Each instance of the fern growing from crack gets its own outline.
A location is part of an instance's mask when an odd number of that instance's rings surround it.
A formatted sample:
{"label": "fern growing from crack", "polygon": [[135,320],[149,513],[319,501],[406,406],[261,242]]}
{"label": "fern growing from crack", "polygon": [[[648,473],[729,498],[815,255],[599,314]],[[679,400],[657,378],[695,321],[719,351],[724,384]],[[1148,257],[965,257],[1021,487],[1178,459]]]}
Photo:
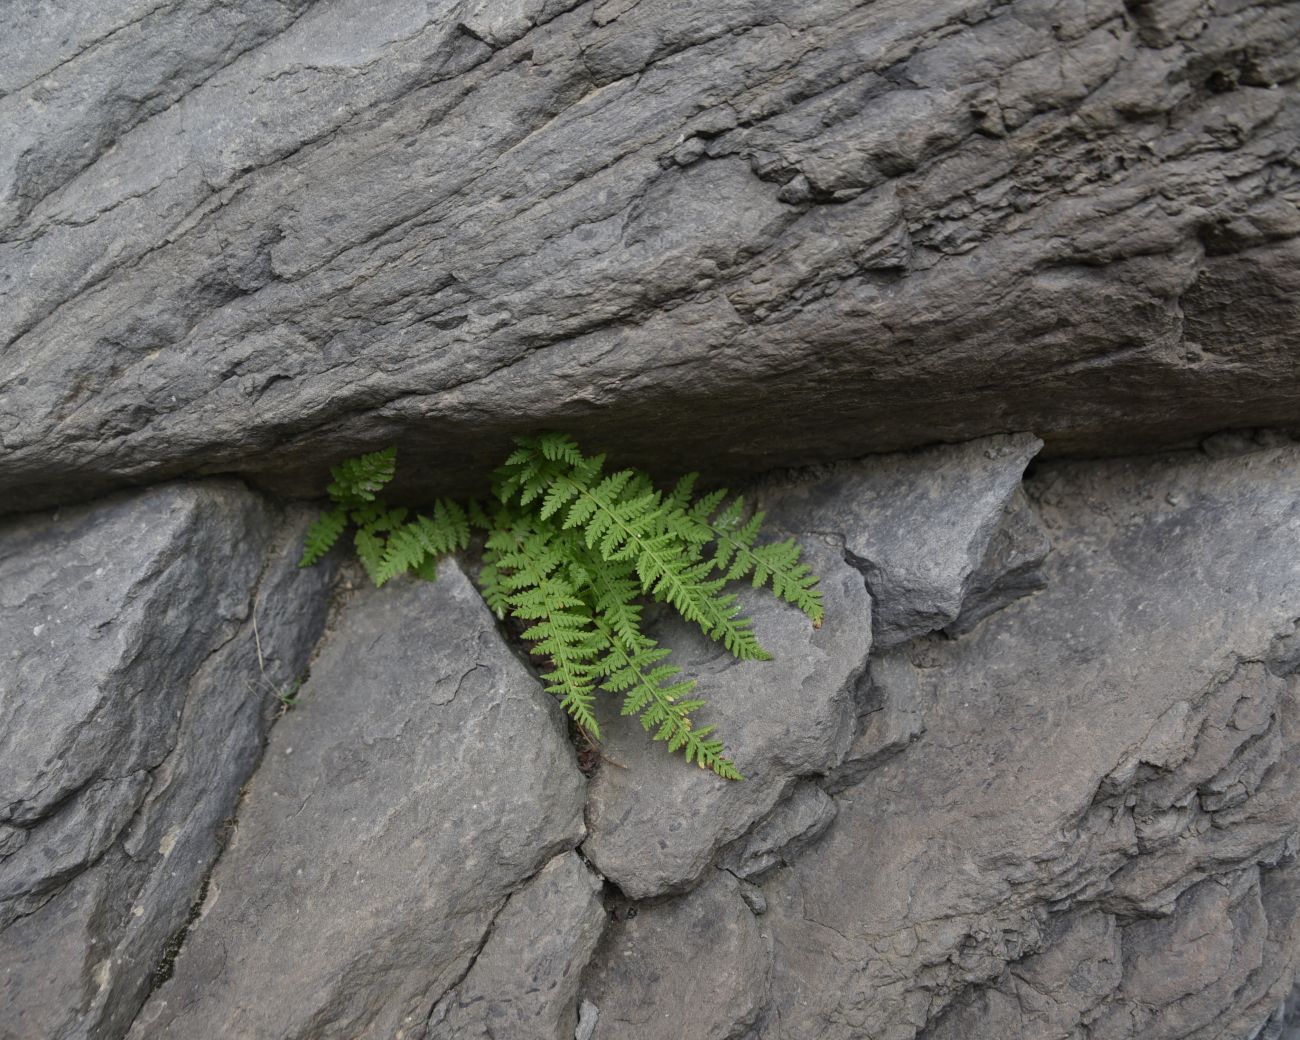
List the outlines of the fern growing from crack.
{"label": "fern growing from crack", "polygon": [[597,741],[601,734],[594,708],[598,689],[623,696],[622,714],[636,716],[651,738],[725,779],[742,779],[711,725],[697,726],[692,715],[706,703],[694,695],[695,682],[664,660],[671,654],[642,631],[642,612],[646,598],[666,604],[741,660],[769,660],[728,585],[744,578],[796,606],[818,627],[823,618],[822,594],[794,539],[756,545],[764,515],[746,516],[743,500],[718,490],[696,498],[694,473],[682,478],[667,494],[657,489],[647,474],[630,468],[606,473],[604,455],[585,456],[571,437],[555,433],[517,439],[517,447],[494,474],[491,506],[438,499],[427,516],[389,505],[379,494],[395,475],[396,448],[360,456],[334,467],[328,492],[335,505],[311,524],[300,565],[317,563],[352,525],[354,547],[369,577],[379,586],[405,572],[432,581],[441,556],[469,546],[472,526],[486,534],[479,582],[487,604],[500,619],[510,614],[526,626],[521,635],[549,668],[541,674],[546,687],[584,732]]}

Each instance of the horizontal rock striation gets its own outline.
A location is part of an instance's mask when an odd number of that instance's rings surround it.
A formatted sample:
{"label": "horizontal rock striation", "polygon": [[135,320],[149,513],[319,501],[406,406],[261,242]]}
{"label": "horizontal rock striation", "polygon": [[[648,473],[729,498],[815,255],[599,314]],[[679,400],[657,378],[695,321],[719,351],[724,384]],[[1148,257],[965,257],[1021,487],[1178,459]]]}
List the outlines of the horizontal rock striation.
{"label": "horizontal rock striation", "polygon": [[179,474],[241,472],[287,492],[316,491],[328,460],[397,441],[416,485],[471,488],[514,431],[562,425],[643,463],[695,458],[715,476],[1030,428],[1058,451],[1132,451],[1234,426],[1300,421],[1300,179],[1292,158],[1299,129],[1300,12],[1294,4],[950,0],[929,4],[754,0],[463,0],[441,4],[118,0],[62,12],[25,4],[6,12],[0,124],[0,509],[23,510]]}

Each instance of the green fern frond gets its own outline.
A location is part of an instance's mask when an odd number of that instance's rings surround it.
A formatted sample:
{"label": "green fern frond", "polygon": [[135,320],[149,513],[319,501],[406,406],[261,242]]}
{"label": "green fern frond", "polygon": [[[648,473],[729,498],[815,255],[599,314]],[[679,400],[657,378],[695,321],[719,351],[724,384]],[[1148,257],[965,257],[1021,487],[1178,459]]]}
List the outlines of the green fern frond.
{"label": "green fern frond", "polygon": [[753,634],[749,621],[741,617],[734,596],[722,594],[723,580],[708,578],[712,565],[700,561],[699,546],[708,539],[699,522],[676,504],[666,505],[663,497],[625,471],[598,480],[604,456],[581,457],[570,440],[520,439],[521,450],[504,481],[516,492],[523,507],[542,494],[556,504],[546,515],[558,513],[567,502],[562,526],[582,530],[586,544],[608,562],[633,561],[643,591],[667,603],[741,659],[770,659]]}
{"label": "green fern frond", "polygon": [[794,538],[755,547],[764,516],[761,510],[745,521],[742,497],[736,497],[711,521],[712,507],[705,508],[709,500],[702,500],[693,511],[693,519],[708,528],[717,543],[712,565],[729,581],[750,577],[753,587],[770,586],[774,594],[795,606],[811,619],[815,627],[820,627],[824,617],[822,594],[817,587],[818,579],[807,565],[800,562],[801,550]]}
{"label": "green fern frond", "polygon": [[456,503],[440,499],[435,502],[432,518],[419,514],[413,521],[391,528],[383,555],[379,585],[407,571],[429,573],[428,563],[454,550],[469,547],[469,524],[465,511]]}
{"label": "green fern frond", "polygon": [[679,668],[656,664],[670,653],[645,637],[640,637],[629,647],[598,614],[593,620],[597,630],[607,645],[606,652],[596,671],[603,677],[602,686],[612,692],[625,694],[621,715],[638,715],[642,726],[657,741],[666,741],[670,751],[681,751],[686,759],[731,781],[744,779],[732,761],[726,757],[723,742],[710,738],[714,726],[695,727],[689,715],[704,705],[705,701],[686,697],[695,687],[695,680],[678,680]]}
{"label": "green fern frond", "polygon": [[329,511],[316,518],[309,527],[305,537],[304,550],[299,562],[299,568],[313,565],[321,559],[337,541],[347,526],[348,518],[346,510],[341,507]]}
{"label": "green fern frond", "polygon": [[372,580],[380,585],[405,572],[433,581],[441,556],[469,545],[471,525],[485,532],[483,564],[477,577],[486,602],[499,619],[511,614],[525,625],[522,636],[545,664],[544,685],[588,736],[599,738],[594,699],[598,688],[623,696],[622,714],[636,717],[652,738],[725,779],[742,779],[710,725],[696,726],[691,717],[705,703],[693,694],[696,685],[664,660],[670,654],[643,633],[643,603],[647,596],[669,605],[740,659],[767,659],[727,582],[743,578],[772,590],[820,623],[823,608],[816,581],[793,539],[758,546],[762,514],[746,519],[740,498],[727,503],[725,490],[694,497],[697,476],[690,473],[665,494],[639,469],[604,473],[604,455],[585,456],[567,434],[517,438],[517,447],[493,476],[494,507],[437,500],[431,514],[409,517],[406,509],[389,507],[377,494],[394,477],[395,448],[352,459],[334,467],[330,495],[338,505],[309,528],[302,564],[317,562],[351,522],[358,556]]}
{"label": "green fern frond", "polygon": [[337,503],[347,506],[374,501],[377,493],[394,478],[397,448],[393,447],[346,460],[330,469],[334,480],[327,488],[330,497]]}
{"label": "green fern frond", "polygon": [[385,541],[366,528],[358,528],[354,535],[354,544],[358,557],[372,582],[376,585],[383,584],[383,561],[385,549]]}
{"label": "green fern frond", "polygon": [[533,653],[550,661],[551,669],[541,675],[547,692],[557,697],[563,707],[587,733],[599,740],[599,726],[594,714],[595,661],[604,648],[604,641],[597,631],[588,608],[574,586],[562,574],[563,557],[544,531],[529,531],[516,538],[505,537],[497,540],[497,581],[505,590],[504,601],[513,616],[531,623],[521,636],[534,644]]}

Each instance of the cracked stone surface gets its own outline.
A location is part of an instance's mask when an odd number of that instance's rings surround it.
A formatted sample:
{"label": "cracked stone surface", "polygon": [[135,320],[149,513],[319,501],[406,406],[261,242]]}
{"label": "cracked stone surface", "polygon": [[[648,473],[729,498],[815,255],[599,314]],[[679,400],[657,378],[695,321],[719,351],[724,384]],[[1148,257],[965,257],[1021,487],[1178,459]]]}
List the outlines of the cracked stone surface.
{"label": "cracked stone surface", "polygon": [[719,862],[720,867],[742,879],[749,879],[798,854],[821,835],[832,822],[837,810],[834,800],[816,783],[802,780],[767,818],[753,828],[750,833],[727,849]]}
{"label": "cracked stone surface", "polygon": [[[1293,445],[1216,458],[1193,454],[1130,461],[1052,465],[1030,481],[1031,496],[1053,542],[1043,590],[992,615],[959,640],[930,637],[886,654],[877,716],[891,711],[905,736],[836,796],[837,816],[820,843],[761,881],[775,951],[770,1000],[758,1034],[765,1040],[900,1040],[1023,1035],[1120,1040],[1249,1036],[1277,1024],[1300,958],[1298,847],[1300,843],[1300,690],[1296,676],[1300,606],[1300,447]],[[919,711],[923,727],[898,723]]]}
{"label": "cracked stone surface", "polygon": [[1300,902],[1300,875],[1294,870],[1263,872],[1254,867],[1198,882],[1183,893],[1168,916],[1120,924],[1115,916],[1096,910],[1067,914],[1054,924],[1046,950],[1010,967],[996,984],[966,993],[926,1036],[928,1040],[954,1040],[974,1036],[1042,1036],[1184,1040],[1259,1036],[1261,1027],[1267,1029],[1289,987],[1278,983],[1275,966],[1294,958],[1300,931],[1295,912]]}
{"label": "cracked stone surface", "polygon": [[841,463],[770,480],[755,498],[774,527],[793,532],[833,532],[842,538],[848,558],[864,573],[872,596],[873,645],[882,650],[922,634],[987,614],[1033,586],[1020,588],[1010,576],[1018,569],[1029,569],[1045,555],[1046,545],[1034,560],[1033,521],[1015,499],[1026,466],[1043,444],[1031,433],[990,437],[962,444]]}
{"label": "cracked stone surface", "polygon": [[298,704],[274,729],[264,762],[249,786],[231,842],[213,874],[205,905],[176,961],[175,974],[149,1001],[129,1034],[135,1040],[194,1037],[219,1020],[227,1035],[280,1040],[358,1036],[421,1037],[434,1005],[457,985],[474,985],[473,964],[510,894],[560,853],[581,841],[583,782],[557,710],[522,663],[503,642],[485,605],[455,561],[444,560],[436,583],[396,582],[382,590],[365,589],[347,603],[323,644]]}
{"label": "cracked stone surface", "polygon": [[181,928],[220,845],[223,826],[257,761],[277,702],[275,692],[301,676],[325,619],[329,567],[302,574],[295,568],[306,517],[282,513],[240,485],[214,482],[163,486],[48,515],[35,514],[0,524],[0,956],[0,1037],[7,1039],[121,1037],[145,998],[167,941]]}
{"label": "cracked stone surface", "polygon": [[675,616],[661,618],[651,629],[655,639],[674,650],[670,660],[698,681],[694,693],[708,702],[695,718],[716,725],[745,780],[739,783],[725,781],[703,770],[683,767],[680,756],[667,754],[662,744],[650,742],[636,717],[620,717],[616,698],[602,698],[598,703],[604,751],[610,760],[591,781],[587,808],[588,836],[583,849],[594,865],[626,895],[638,899],[690,887],[704,873],[722,846],[740,837],[791,792],[798,777],[829,772],[842,758],[852,738],[854,721],[853,686],[864,668],[871,645],[871,602],[860,574],[844,562],[841,541],[831,536],[802,538],[806,559],[821,578],[826,617],[818,630],[800,612],[763,591],[741,588],[738,593],[761,644],[774,656],[770,662],[737,661],[696,629]]}
{"label": "cracked stone surface", "polygon": [[649,906],[617,908],[585,981],[583,995],[599,1011],[591,1040],[725,1040],[742,1035],[757,1021],[766,1000],[771,957],[771,939],[742,897],[739,882],[725,871],[711,871],[701,885],[689,894]]}
{"label": "cracked stone surface", "polygon": [[1300,10],[1293,3],[949,0],[931,4],[758,0],[457,0],[442,4],[283,0],[115,0],[96,4],[7,4],[0,41],[0,489],[5,510],[26,509],[183,473],[240,471],[282,490],[316,492],[332,459],[397,440],[411,480],[459,492],[497,461],[511,431],[562,426],[635,462],[669,465],[690,457],[721,476],[1020,429],[1040,432],[1054,450],[1134,451],[1237,425],[1294,425],[1300,412],[1298,177],[1292,158],[1299,124]]}
{"label": "cracked stone surface", "polygon": [[493,922],[491,933],[464,980],[438,1003],[431,1015],[425,1040],[573,1040],[577,1023],[577,997],[580,979],[606,924],[606,912],[600,896],[601,883],[576,853],[566,853],[550,862],[510,898]]}
{"label": "cracked stone surface", "polygon": [[1051,549],[1050,539],[1023,491],[1018,487],[1013,493],[999,522],[988,543],[983,561],[966,581],[959,615],[943,629],[948,635],[959,636],[970,630],[983,619],[1017,599],[1037,591],[1047,584],[1041,567]]}

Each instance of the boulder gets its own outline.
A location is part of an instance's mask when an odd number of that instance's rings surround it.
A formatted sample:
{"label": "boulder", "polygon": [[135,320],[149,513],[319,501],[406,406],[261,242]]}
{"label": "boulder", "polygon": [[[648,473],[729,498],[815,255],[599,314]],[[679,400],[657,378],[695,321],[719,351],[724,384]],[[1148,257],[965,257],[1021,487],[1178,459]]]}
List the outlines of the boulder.
{"label": "boulder", "polygon": [[1023,491],[1018,487],[1013,493],[998,525],[990,539],[979,567],[968,577],[959,615],[943,629],[948,635],[959,636],[970,630],[984,618],[1022,597],[1033,593],[1047,585],[1041,566],[1051,548],[1050,539]]}
{"label": "boulder", "polygon": [[1041,537],[1035,537],[1032,515],[1015,498],[1026,466],[1043,444],[1031,434],[998,435],[962,444],[845,462],[770,479],[756,497],[774,527],[784,530],[834,532],[843,538],[846,558],[864,574],[873,600],[873,643],[880,651],[924,633],[957,624],[967,625],[1035,586],[1035,578],[1014,578],[1016,571],[1032,571],[1048,550]]}
{"label": "boulder", "polygon": [[317,492],[333,459],[397,441],[413,485],[457,492],[478,486],[516,431],[563,427],[638,464],[698,466],[719,477],[1018,429],[1038,430],[1056,451],[1137,451],[1235,425],[1295,424],[1299,415],[1300,218],[1294,206],[1298,8],[1258,1],[1195,4],[950,0],[902,9],[861,0],[678,0],[466,0],[456,3],[121,1],[96,6],[8,5],[0,110],[0,498],[12,511],[193,472],[246,472],[279,490]]}
{"label": "boulder", "polygon": [[306,518],[281,512],[241,486],[218,482],[165,485],[50,515],[34,514],[0,524],[0,924],[0,1034],[6,1040],[121,1037],[166,966],[166,949],[183,928],[223,839],[240,790],[259,760],[270,721],[306,670],[311,649],[324,624],[330,567],[300,574],[296,565]]}
{"label": "boulder", "polygon": [[775,947],[772,994],[760,1034],[765,1040],[1043,1035],[1120,1038],[1249,1036],[1265,1026],[1289,992],[1296,972],[1300,756],[1296,621],[1300,614],[1300,448],[1293,445],[1216,458],[1197,454],[1045,467],[1028,486],[1055,548],[1044,564],[1046,588],[986,619],[962,638],[930,637],[889,655],[882,701],[921,713],[924,730],[877,759],[837,795],[837,818],[817,845],[760,880]]}
{"label": "boulder", "polygon": [[[584,784],[556,706],[499,635],[492,616],[456,562],[445,559],[434,584],[405,580],[357,593],[345,604],[320,650],[296,706],[278,725],[241,808],[231,843],[214,871],[205,903],[176,961],[175,972],[144,1008],[129,1035],[136,1040],[214,1035],[269,1040],[371,1036],[422,1038],[435,1006],[452,1012],[470,991],[496,977],[493,921],[512,922],[534,903],[567,920],[574,936],[555,938],[555,957],[538,948],[522,952],[521,968],[539,956],[549,985],[560,985],[563,966],[583,946],[591,889],[580,875],[553,893],[547,882],[576,865],[543,867],[581,840]],[[539,996],[531,1006],[516,1000],[511,1013],[565,1020],[565,1001],[547,1007]]]}

